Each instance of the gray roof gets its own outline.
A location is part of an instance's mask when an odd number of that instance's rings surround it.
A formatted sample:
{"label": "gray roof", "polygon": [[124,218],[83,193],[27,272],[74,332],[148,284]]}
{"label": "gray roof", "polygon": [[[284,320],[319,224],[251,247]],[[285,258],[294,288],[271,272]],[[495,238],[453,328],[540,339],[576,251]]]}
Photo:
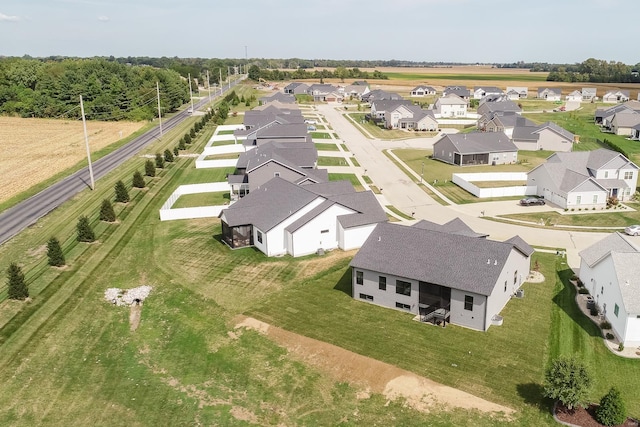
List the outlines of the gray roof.
{"label": "gray roof", "polygon": [[421,220],[414,224],[413,227],[429,230],[445,232],[455,234],[465,235],[471,237],[486,237],[489,235],[485,234],[477,233],[459,218],[457,217],[442,225],[425,220]]}
{"label": "gray roof", "polygon": [[272,160],[276,160],[282,163],[290,166],[296,169],[301,168],[310,168],[315,167],[318,155],[315,144],[307,142],[292,142],[270,141],[246,152],[240,154],[237,164],[237,168],[243,168],[248,170],[252,170]]}
{"label": "gray roof", "polygon": [[459,96],[463,98],[468,98],[470,94],[470,92],[467,88],[466,86],[447,86],[443,91],[443,96],[445,96],[449,94],[454,94]]}
{"label": "gray roof", "polygon": [[292,123],[282,124],[276,123],[272,125],[259,130],[256,135],[257,139],[295,138],[297,137],[306,138],[308,132],[306,123]]}
{"label": "gray roof", "polygon": [[402,96],[396,93],[390,92],[385,91],[380,89],[375,89],[363,95],[363,99],[371,102],[375,100],[402,100],[403,98]]}
{"label": "gray roof", "polygon": [[625,310],[629,314],[640,314],[640,253],[636,252],[629,252],[625,253],[613,252],[611,255],[619,285]]}
{"label": "gray roof", "polygon": [[440,285],[484,295],[491,294],[511,252],[515,247],[514,243],[500,242],[474,237],[388,223],[379,223],[349,265],[353,267]]}
{"label": "gray roof", "polygon": [[433,92],[437,91],[431,86],[419,85],[412,89],[411,92],[415,92],[416,91],[421,90],[429,92]]}
{"label": "gray roof", "polygon": [[467,103],[462,97],[452,92],[445,94],[437,99],[436,102],[439,105],[445,104],[446,105],[466,105]]}
{"label": "gray roof", "polygon": [[512,139],[515,141],[529,141],[534,142],[538,141],[539,137],[539,133],[533,133],[539,128],[536,126],[517,126],[513,128]]}
{"label": "gray roof", "polygon": [[503,127],[507,128],[511,128],[529,126],[535,126],[535,123],[530,120],[512,112],[506,112],[503,114],[495,114],[491,120],[502,125]]}
{"label": "gray roof", "polygon": [[413,105],[411,101],[402,99],[403,100],[397,100],[383,99],[381,100],[375,100],[371,101],[371,105],[375,108],[376,111],[389,111],[393,110],[402,105],[408,106]]}
{"label": "gray roof", "polygon": [[612,95],[617,95],[619,94],[629,98],[630,92],[631,91],[627,90],[613,89],[615,90],[610,90],[605,93],[604,96],[605,97]]}
{"label": "gray roof", "polygon": [[593,267],[607,255],[612,252],[638,252],[637,248],[627,240],[623,236],[620,232],[614,232],[603,239],[583,250],[579,252],[579,256],[586,262],[589,267]]}
{"label": "gray roof", "polygon": [[475,86],[474,88],[474,92],[480,90],[484,91],[485,93],[489,93],[502,94],[503,92],[500,88],[493,86]]}
{"label": "gray roof", "polygon": [[630,128],[640,123],[640,114],[632,110],[626,110],[616,113],[613,118],[611,122],[615,122],[616,126],[621,127],[628,127]]}
{"label": "gray roof", "polygon": [[551,93],[559,95],[561,95],[561,89],[555,88],[541,88],[538,90],[538,94],[545,93],[543,92]]}
{"label": "gray roof", "polygon": [[513,112],[517,113],[522,111],[520,107],[513,101],[507,99],[502,101],[489,101],[484,103],[478,107],[478,114],[484,114],[494,112]]}
{"label": "gray roof", "polygon": [[525,241],[520,236],[516,235],[505,241],[505,243],[509,243],[511,244],[526,256],[531,256],[535,250]]}
{"label": "gray roof", "polygon": [[566,139],[570,141],[574,141],[574,134],[556,124],[556,123],[550,121],[542,124],[538,126],[536,131],[533,132],[540,133],[543,129],[548,129],[552,131]]}
{"label": "gray roof", "polygon": [[471,132],[466,134],[448,134],[434,144],[434,152],[435,150],[435,145],[446,139],[450,140],[460,154],[469,154],[493,152],[516,152],[519,150],[512,141],[502,132]]}
{"label": "gray roof", "polygon": [[321,84],[317,83],[309,86],[307,90],[308,95],[309,94],[313,94],[314,92],[323,93],[329,93],[339,90],[334,86],[330,84]]}
{"label": "gray roof", "polygon": [[286,94],[281,92],[278,92],[270,96],[261,97],[259,100],[264,103],[266,103],[276,101],[283,103],[289,104],[293,104],[297,101],[296,100],[294,96],[290,94]]}

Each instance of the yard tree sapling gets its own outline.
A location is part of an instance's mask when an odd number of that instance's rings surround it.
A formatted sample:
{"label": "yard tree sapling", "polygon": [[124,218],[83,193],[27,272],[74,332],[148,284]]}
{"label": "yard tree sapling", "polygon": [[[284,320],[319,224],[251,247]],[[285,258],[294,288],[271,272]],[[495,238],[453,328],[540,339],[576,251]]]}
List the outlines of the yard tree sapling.
{"label": "yard tree sapling", "polygon": [[108,199],[104,199],[102,202],[99,217],[100,221],[111,222],[116,222],[116,214],[113,207],[112,202]]}
{"label": "yard tree sapling", "polygon": [[127,203],[130,201],[130,197],[127,189],[124,183],[120,180],[115,184],[115,201],[121,203]]}
{"label": "yard tree sapling", "polygon": [[596,417],[597,421],[606,426],[611,426],[623,424],[627,418],[626,413],[626,407],[619,390],[613,386],[602,398],[600,402],[600,406],[596,409]]}
{"label": "yard tree sapling", "polygon": [[589,390],[592,384],[592,377],[586,366],[575,357],[559,356],[545,371],[544,392],[545,396],[559,401],[566,407],[571,410],[577,406],[584,406],[587,401]]}
{"label": "yard tree sapling", "polygon": [[172,153],[169,149],[166,149],[164,152],[164,160],[169,163],[173,162],[174,161],[174,157]]}
{"label": "yard tree sapling", "polygon": [[8,298],[16,300],[23,300],[29,297],[29,293],[28,288],[26,284],[24,275],[20,267],[15,263],[11,263],[7,269],[8,285]]}
{"label": "yard tree sapling", "polygon": [[151,177],[155,177],[155,166],[153,161],[149,159],[145,161],[145,175]]}
{"label": "yard tree sapling", "polygon": [[146,184],[142,175],[139,171],[136,171],[133,175],[132,182],[132,186],[136,188],[145,188]]}
{"label": "yard tree sapling", "polygon": [[155,158],[155,164],[156,168],[163,169],[165,164],[165,160],[164,159],[160,153],[156,153]]}
{"label": "yard tree sapling", "polygon": [[47,248],[48,264],[52,266],[60,267],[65,265],[65,258],[59,241],[56,237],[51,237],[47,244]]}
{"label": "yard tree sapling", "polygon": [[86,242],[90,243],[96,240],[94,232],[90,224],[89,219],[85,216],[81,216],[78,221],[76,226],[77,232],[77,240],[80,242]]}

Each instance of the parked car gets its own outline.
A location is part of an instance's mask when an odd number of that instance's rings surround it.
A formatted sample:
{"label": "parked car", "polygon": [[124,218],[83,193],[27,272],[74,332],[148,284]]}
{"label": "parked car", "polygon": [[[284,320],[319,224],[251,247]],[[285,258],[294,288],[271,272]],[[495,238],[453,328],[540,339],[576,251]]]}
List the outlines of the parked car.
{"label": "parked car", "polygon": [[520,200],[519,204],[523,206],[541,205],[545,205],[545,201],[541,198],[529,197],[530,198],[525,198]]}
{"label": "parked car", "polygon": [[636,236],[640,235],[640,225],[632,225],[625,228],[624,231],[627,235]]}

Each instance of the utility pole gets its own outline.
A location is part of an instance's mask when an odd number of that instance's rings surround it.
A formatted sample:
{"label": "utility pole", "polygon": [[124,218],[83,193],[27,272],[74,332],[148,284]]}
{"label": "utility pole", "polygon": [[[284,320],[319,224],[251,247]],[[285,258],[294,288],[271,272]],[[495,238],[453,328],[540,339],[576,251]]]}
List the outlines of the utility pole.
{"label": "utility pole", "polygon": [[219,83],[221,91],[220,97],[221,95],[222,97],[222,91],[223,93],[222,86],[222,79],[221,68],[219,68]]}
{"label": "utility pole", "polygon": [[156,82],[157,92],[157,99],[158,113],[159,123],[160,137],[164,136],[163,135],[162,125],[161,114],[160,94],[159,91],[159,82]]}
{"label": "utility pole", "polygon": [[89,144],[86,124],[86,120],[84,111],[82,95],[80,95],[80,103],[82,118],[84,132],[85,142],[87,154],[90,177],[91,189],[95,191],[95,185],[90,154]]}
{"label": "utility pole", "polygon": [[209,74],[209,70],[207,70],[207,85],[209,97],[209,102],[211,102],[211,98],[210,83]]}
{"label": "utility pole", "polygon": [[190,73],[188,73],[189,86],[190,92],[191,111],[191,113],[192,115],[194,111],[193,106],[192,87],[191,79],[190,77]]}

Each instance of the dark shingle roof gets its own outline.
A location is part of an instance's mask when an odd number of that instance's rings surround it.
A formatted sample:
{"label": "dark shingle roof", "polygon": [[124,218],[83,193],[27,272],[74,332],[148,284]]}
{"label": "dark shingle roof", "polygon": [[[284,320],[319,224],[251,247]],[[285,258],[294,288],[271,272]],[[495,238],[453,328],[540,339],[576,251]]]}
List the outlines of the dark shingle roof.
{"label": "dark shingle roof", "polygon": [[[465,134],[448,134],[441,139],[449,139],[456,148],[457,151],[462,154],[468,154],[492,152],[517,152],[518,150],[514,143],[502,132],[472,132]],[[441,141],[437,141],[436,144]]]}
{"label": "dark shingle roof", "polygon": [[349,265],[354,267],[441,285],[486,296],[491,294],[510,254],[516,245],[509,242],[498,242],[485,239],[388,223],[379,223]]}
{"label": "dark shingle roof", "polygon": [[426,220],[421,220],[413,225],[413,227],[428,230],[445,232],[454,234],[458,234],[467,236],[472,237],[487,237],[487,234],[477,233],[459,218],[455,218],[450,221],[442,225],[437,224]]}

